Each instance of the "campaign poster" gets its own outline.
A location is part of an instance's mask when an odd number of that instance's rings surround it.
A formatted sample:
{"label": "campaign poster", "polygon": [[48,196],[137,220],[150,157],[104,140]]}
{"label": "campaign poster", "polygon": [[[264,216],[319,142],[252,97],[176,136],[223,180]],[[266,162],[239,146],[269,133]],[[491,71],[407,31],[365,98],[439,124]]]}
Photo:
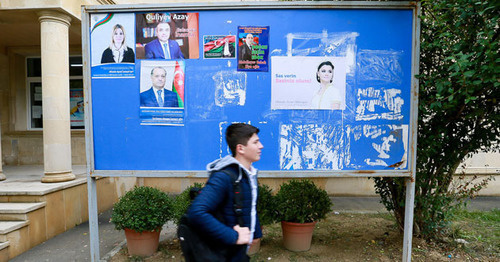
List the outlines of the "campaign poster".
{"label": "campaign poster", "polygon": [[90,37],[91,45],[90,49],[91,55],[91,78],[135,78],[135,25],[134,14],[118,13],[105,13],[103,14],[91,14],[90,20],[91,26],[90,31]]}
{"label": "campaign poster", "polygon": [[237,71],[257,71],[268,72],[269,41],[269,26],[238,26],[238,62]]}
{"label": "campaign poster", "polygon": [[185,64],[183,60],[178,61],[172,60],[168,61],[150,60],[142,60],[141,65],[139,96],[140,98],[140,113],[141,125],[163,125],[184,126],[184,115],[185,95],[184,80]]}
{"label": "campaign poster", "polygon": [[70,118],[71,128],[80,128],[84,127],[84,98],[83,89],[70,89]]}
{"label": "campaign poster", "polygon": [[236,58],[236,36],[234,35],[220,36],[222,35],[207,35],[203,37],[204,48],[203,52],[203,56],[205,59],[220,58]]}
{"label": "campaign poster", "polygon": [[346,57],[292,57],[272,56],[271,81],[271,109],[301,109],[324,110],[345,110],[346,80]]}
{"label": "campaign poster", "polygon": [[135,18],[136,24],[136,59],[155,59],[168,60],[191,59],[199,59],[199,36],[198,13],[179,13],[160,12],[156,13],[138,13]]}

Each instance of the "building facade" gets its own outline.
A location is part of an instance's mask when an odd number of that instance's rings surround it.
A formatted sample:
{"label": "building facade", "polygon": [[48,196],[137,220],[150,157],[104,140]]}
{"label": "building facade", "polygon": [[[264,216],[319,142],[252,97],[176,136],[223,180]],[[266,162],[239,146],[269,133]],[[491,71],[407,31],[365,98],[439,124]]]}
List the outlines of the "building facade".
{"label": "building facade", "polygon": [[[43,171],[40,175],[41,182],[62,182],[74,179],[72,165],[86,165],[85,134],[82,116],[75,118],[70,113],[83,99],[81,11],[81,5],[130,4],[138,1],[86,0],[77,1],[65,0],[25,1],[3,0],[0,4],[0,60],[0,130],[1,144],[0,179],[8,178],[8,174],[2,174],[2,165],[43,165]],[[365,178],[326,178],[318,180],[331,195],[374,195],[373,182]],[[478,154],[467,162],[466,174],[498,175],[500,167],[499,154]],[[191,182],[188,178],[169,178],[167,189],[174,192],[179,192]],[[499,195],[500,190],[496,183],[500,183],[499,178],[481,193],[489,195]],[[268,179],[268,183],[278,186],[283,179]],[[145,183],[157,184],[156,179],[144,179]],[[168,1],[149,1],[155,3]]]}

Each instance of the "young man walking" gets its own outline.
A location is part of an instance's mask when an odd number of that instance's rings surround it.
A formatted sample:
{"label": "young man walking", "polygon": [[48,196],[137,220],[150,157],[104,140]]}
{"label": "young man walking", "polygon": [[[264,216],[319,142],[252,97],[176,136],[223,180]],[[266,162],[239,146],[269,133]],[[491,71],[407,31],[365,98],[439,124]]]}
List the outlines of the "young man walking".
{"label": "young man walking", "polygon": [[[189,209],[187,214],[189,222],[195,229],[213,242],[217,242],[223,247],[228,249],[225,261],[248,261],[248,256],[246,255],[247,247],[255,238],[261,238],[262,234],[256,210],[258,188],[257,183],[257,170],[251,165],[260,159],[263,146],[260,141],[258,135],[259,129],[248,124],[238,123],[229,126],[226,130],[226,140],[232,154],[207,164],[207,169],[211,175],[199,196],[195,198]],[[236,173],[240,182],[243,199],[242,215],[243,225],[238,225],[238,219],[234,207],[234,195],[232,179],[226,172]],[[215,213],[222,217],[217,219]]]}

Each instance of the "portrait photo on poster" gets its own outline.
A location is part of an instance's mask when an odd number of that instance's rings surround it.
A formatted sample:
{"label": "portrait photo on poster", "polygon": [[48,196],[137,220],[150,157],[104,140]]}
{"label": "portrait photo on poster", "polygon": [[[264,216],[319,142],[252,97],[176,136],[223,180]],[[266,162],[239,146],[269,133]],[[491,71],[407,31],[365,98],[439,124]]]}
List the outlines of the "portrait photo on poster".
{"label": "portrait photo on poster", "polygon": [[134,14],[121,13],[117,14],[111,13],[105,14],[91,14],[91,26],[90,30],[91,40],[91,54],[92,78],[119,78],[124,77],[128,78],[135,77],[135,37],[134,28],[135,30]]}
{"label": "portrait photo on poster", "polygon": [[273,56],[271,72],[272,73],[271,92],[271,109],[301,109],[324,110],[345,110],[346,82],[346,57],[283,57]]}
{"label": "portrait photo on poster", "polygon": [[91,21],[91,32],[92,54],[92,65],[112,63],[135,63],[135,54],[134,50],[135,42],[134,31],[135,27],[133,14],[116,14],[111,13],[107,14],[92,14]]}
{"label": "portrait photo on poster", "polygon": [[269,39],[269,26],[238,26],[238,62],[237,71],[255,71],[268,72]]}
{"label": "portrait photo on poster", "polygon": [[142,61],[141,66],[140,89],[140,107],[170,107],[183,108],[184,94],[184,65],[183,61]]}
{"label": "portrait photo on poster", "polygon": [[162,12],[158,13],[136,13],[136,59],[163,59],[167,60],[174,59],[195,59],[199,58],[199,46],[198,13],[177,13]]}
{"label": "portrait photo on poster", "polygon": [[140,103],[140,112],[141,124],[154,125],[182,125],[184,116],[184,95],[185,91],[184,86],[184,78],[185,66],[182,60],[177,61],[173,60],[168,61],[150,60],[141,60],[141,66],[139,95]]}

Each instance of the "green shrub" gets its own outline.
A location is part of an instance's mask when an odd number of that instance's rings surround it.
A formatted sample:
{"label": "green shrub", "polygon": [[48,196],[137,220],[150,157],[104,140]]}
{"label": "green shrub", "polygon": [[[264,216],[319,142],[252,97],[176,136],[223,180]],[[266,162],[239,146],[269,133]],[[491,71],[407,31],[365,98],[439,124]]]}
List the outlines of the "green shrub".
{"label": "green shrub", "polygon": [[259,219],[261,226],[272,224],[277,222],[277,208],[275,198],[272,194],[272,190],[269,186],[262,184],[264,185],[259,185],[258,201],[257,202],[257,211]]}
{"label": "green shrub", "polygon": [[190,186],[178,195],[175,198],[173,202],[172,209],[172,221],[176,224],[178,225],[182,216],[186,213],[191,203],[190,193],[191,189],[195,188],[199,188],[199,189],[203,188],[203,184],[201,183],[194,183],[194,185]]}
{"label": "green shrub", "polygon": [[[485,177],[472,182],[464,176],[456,176],[457,170],[465,159],[478,152],[498,152],[500,148],[498,141],[500,130],[500,82],[498,81],[500,73],[498,50],[500,49],[499,32],[500,15],[498,1],[452,0],[422,0],[421,5],[421,27],[419,67],[418,124],[416,155],[416,164],[414,204],[414,235],[428,239],[441,238],[449,225],[451,216],[464,200],[475,195],[490,182],[492,177]],[[393,212],[401,231],[404,227],[406,188],[404,178],[381,177],[375,179],[375,188],[387,209]],[[452,186],[458,178],[462,185],[456,187]]]}
{"label": "green shrub", "polygon": [[167,194],[155,188],[143,186],[139,187],[136,187],[132,190],[127,192],[124,196],[120,197],[119,201],[114,204],[111,218],[111,222],[115,224],[115,228],[119,230],[127,228],[139,232],[157,230],[163,226],[167,221],[171,219],[172,211],[172,200]]}
{"label": "green shrub", "polygon": [[307,223],[317,221],[323,219],[331,210],[332,203],[326,191],[319,188],[311,181],[307,180],[292,180],[287,183],[281,185],[280,189],[276,196],[278,218],[283,221],[299,223]]}

